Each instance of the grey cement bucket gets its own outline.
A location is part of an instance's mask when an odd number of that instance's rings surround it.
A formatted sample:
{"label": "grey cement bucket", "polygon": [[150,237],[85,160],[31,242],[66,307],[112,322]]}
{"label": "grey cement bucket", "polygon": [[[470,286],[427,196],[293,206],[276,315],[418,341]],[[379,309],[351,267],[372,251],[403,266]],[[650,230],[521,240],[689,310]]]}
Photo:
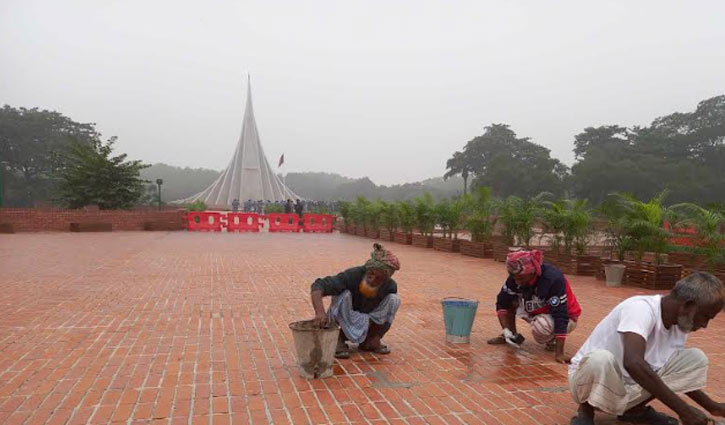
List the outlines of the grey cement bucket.
{"label": "grey cement bucket", "polygon": [[299,370],[301,375],[307,379],[325,378],[333,375],[334,356],[340,328],[336,325],[324,328],[316,327],[311,320],[290,323],[289,326],[292,331],[295,345]]}

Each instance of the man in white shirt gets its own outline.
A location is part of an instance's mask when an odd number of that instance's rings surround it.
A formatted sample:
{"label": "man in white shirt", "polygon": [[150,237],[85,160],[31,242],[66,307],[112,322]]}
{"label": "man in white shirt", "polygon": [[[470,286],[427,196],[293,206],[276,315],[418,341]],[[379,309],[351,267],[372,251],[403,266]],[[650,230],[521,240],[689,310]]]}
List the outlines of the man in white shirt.
{"label": "man in white shirt", "polygon": [[578,415],[571,420],[570,425],[593,425],[595,410],[617,415],[620,421],[634,423],[673,425],[679,423],[676,419],[656,411],[646,404],[656,398],[672,409],[685,425],[704,425],[711,423],[704,412],[686,403],[677,393],[683,393],[714,416],[725,417],[725,403],[715,402],[702,391],[706,384],[708,360],[704,353],[696,348],[684,348],[688,333],[703,328],[724,308],[723,283],[709,273],[697,272],[678,282],[668,295],[638,296],[627,299],[614,308],[597,326],[572,360],[569,370],[569,383],[574,400],[580,404]]}

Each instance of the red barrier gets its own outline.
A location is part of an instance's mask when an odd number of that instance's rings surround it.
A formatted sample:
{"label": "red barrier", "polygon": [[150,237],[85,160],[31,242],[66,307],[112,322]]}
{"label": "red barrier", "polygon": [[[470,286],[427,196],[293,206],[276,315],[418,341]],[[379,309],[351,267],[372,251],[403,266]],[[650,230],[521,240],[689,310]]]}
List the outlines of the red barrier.
{"label": "red barrier", "polygon": [[228,232],[259,232],[260,227],[264,224],[260,220],[259,214],[253,213],[229,212],[226,216],[226,227]]}
{"label": "red barrier", "polygon": [[309,214],[304,214],[303,221],[303,232],[314,232],[331,233],[333,230],[333,226],[336,218],[332,215],[326,214],[311,214],[307,213]]}
{"label": "red barrier", "polygon": [[672,227],[668,221],[665,221],[663,226],[665,230],[669,230],[672,232],[672,236],[670,239],[671,243],[677,246],[694,246],[696,241],[695,239],[697,235],[696,229],[693,227],[686,227],[676,228]]}
{"label": "red barrier", "polygon": [[266,215],[269,221],[269,232],[300,232],[299,218],[300,217],[296,214],[271,213]]}
{"label": "red barrier", "polygon": [[189,212],[186,217],[187,221],[187,231],[208,231],[221,232],[222,228],[221,213],[215,212]]}

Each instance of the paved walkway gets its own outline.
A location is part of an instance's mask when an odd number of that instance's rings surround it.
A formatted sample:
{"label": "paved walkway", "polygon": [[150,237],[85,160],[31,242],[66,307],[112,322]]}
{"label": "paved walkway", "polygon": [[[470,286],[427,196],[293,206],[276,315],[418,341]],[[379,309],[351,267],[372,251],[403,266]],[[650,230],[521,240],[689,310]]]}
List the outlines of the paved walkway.
{"label": "paved walkway", "polygon": [[[403,304],[386,342],[394,351],[389,357],[356,353],[336,366],[335,377],[310,382],[298,377],[288,322],[312,317],[308,288],[313,279],[365,261],[373,241],[346,235],[157,233],[121,232],[104,234],[0,234],[0,424],[158,423],[163,424],[331,424],[566,424],[575,408],[566,387],[566,367],[552,363],[552,354],[529,342],[522,351],[485,345],[485,339],[499,332],[492,302],[506,274],[501,263],[394,244],[389,245],[401,258],[402,270],[396,275]],[[640,292],[631,288],[609,289],[595,279],[573,277],[572,284],[585,311],[578,328],[568,341],[571,354],[597,322],[617,301]],[[446,296],[470,297],[482,300],[470,345],[445,345],[440,299]],[[709,390],[725,400],[725,321],[721,315],[708,329],[691,336],[691,344],[703,348],[711,358]]]}

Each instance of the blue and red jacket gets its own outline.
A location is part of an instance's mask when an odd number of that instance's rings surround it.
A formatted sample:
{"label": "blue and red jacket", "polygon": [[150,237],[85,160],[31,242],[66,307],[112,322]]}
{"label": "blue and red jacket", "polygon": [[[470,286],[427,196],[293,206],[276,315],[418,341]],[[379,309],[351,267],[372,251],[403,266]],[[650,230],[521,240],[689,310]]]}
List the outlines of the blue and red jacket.
{"label": "blue and red jacket", "polygon": [[518,300],[519,308],[523,309],[531,317],[541,314],[550,314],[554,321],[554,333],[557,338],[566,338],[569,320],[577,321],[581,313],[581,308],[565,276],[555,267],[549,264],[541,264],[542,274],[532,283],[519,286],[510,274],[497,297],[496,308],[498,314],[506,314],[513,306],[514,302]]}

